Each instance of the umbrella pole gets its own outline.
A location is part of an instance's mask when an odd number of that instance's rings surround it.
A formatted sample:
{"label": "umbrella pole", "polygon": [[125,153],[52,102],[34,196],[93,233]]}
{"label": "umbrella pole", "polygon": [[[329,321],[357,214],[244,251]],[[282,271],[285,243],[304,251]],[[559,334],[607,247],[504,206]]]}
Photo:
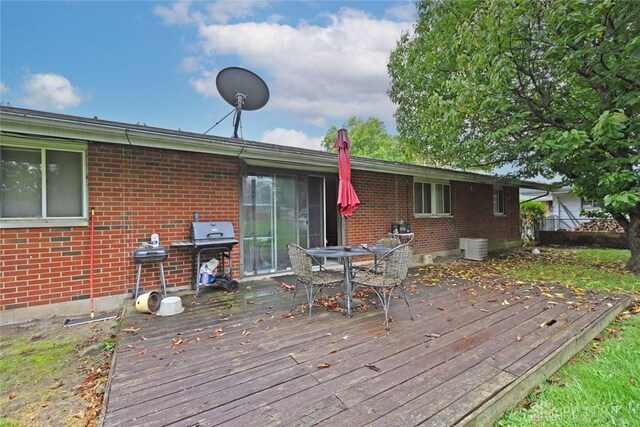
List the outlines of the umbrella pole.
{"label": "umbrella pole", "polygon": [[346,217],[344,217],[343,236],[343,245],[348,246],[348,218]]}
{"label": "umbrella pole", "polygon": [[347,242],[348,240],[347,236],[349,228],[349,223],[347,218],[343,217],[342,220],[342,244],[343,246],[347,246]]}

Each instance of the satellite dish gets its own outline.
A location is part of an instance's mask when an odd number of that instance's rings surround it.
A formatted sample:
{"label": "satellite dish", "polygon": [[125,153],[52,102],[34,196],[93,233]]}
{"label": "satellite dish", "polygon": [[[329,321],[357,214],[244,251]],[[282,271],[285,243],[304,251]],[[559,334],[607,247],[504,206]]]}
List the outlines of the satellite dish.
{"label": "satellite dish", "polygon": [[238,139],[238,130],[242,110],[256,110],[262,108],[267,102],[269,98],[269,90],[265,82],[256,74],[248,70],[238,67],[231,67],[223,69],[219,72],[216,78],[216,86],[223,99],[236,108],[236,114],[234,120],[234,132],[233,137]]}

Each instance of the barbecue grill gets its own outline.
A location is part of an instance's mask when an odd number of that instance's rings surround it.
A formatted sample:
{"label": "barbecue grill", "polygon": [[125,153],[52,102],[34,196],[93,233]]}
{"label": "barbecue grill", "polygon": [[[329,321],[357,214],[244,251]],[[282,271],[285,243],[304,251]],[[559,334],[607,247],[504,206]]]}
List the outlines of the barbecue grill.
{"label": "barbecue grill", "polygon": [[147,263],[158,263],[160,270],[160,277],[164,296],[166,296],[166,285],[164,276],[163,263],[168,257],[168,250],[163,247],[150,248],[142,247],[135,250],[133,254],[133,259],[137,266],[137,275],[134,293],[134,299],[138,298],[140,280],[141,274],[142,264]]}
{"label": "barbecue grill", "polygon": [[[235,238],[233,224],[230,222],[197,221],[191,223],[190,234],[191,241],[172,242],[172,246],[190,247],[192,252],[194,267],[192,271],[192,277],[193,285],[196,291],[198,297],[201,286],[216,285],[224,287],[228,291],[236,291],[238,288],[238,282],[233,279],[233,275],[231,254],[233,247],[239,243]],[[211,252],[220,262],[213,283],[202,283],[199,276],[201,264],[201,255],[206,252]]]}

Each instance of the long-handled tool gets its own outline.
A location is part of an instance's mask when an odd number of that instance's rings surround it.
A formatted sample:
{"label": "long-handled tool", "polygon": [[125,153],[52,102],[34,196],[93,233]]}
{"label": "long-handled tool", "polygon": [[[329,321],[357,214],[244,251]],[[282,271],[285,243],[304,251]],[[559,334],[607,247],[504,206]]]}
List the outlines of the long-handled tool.
{"label": "long-handled tool", "polygon": [[94,245],[95,237],[94,233],[95,227],[95,208],[91,208],[90,213],[90,286],[90,319],[74,319],[76,320],[67,319],[64,324],[66,326],[73,326],[90,322],[110,319],[116,317],[116,314],[105,314],[95,317],[94,302]]}
{"label": "long-handled tool", "polygon": [[91,227],[90,235],[90,316],[93,320],[95,316],[94,309],[94,241],[95,219],[95,208],[91,208],[90,215],[90,229]]}

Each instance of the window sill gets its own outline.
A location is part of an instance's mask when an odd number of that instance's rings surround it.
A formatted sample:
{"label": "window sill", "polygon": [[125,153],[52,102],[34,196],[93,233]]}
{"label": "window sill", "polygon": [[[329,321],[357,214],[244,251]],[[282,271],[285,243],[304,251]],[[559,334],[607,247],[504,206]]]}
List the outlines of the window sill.
{"label": "window sill", "polygon": [[500,213],[494,213],[494,215],[493,213],[494,217],[506,217],[506,214]]}
{"label": "window sill", "polygon": [[453,218],[453,215],[451,214],[414,214],[414,218],[418,219],[425,218]]}
{"label": "window sill", "polygon": [[48,227],[52,228],[57,227],[68,227],[89,226],[89,220],[84,218],[68,219],[45,219],[39,218],[37,219],[18,219],[14,220],[4,219],[0,220],[0,229],[27,228],[43,228]]}

